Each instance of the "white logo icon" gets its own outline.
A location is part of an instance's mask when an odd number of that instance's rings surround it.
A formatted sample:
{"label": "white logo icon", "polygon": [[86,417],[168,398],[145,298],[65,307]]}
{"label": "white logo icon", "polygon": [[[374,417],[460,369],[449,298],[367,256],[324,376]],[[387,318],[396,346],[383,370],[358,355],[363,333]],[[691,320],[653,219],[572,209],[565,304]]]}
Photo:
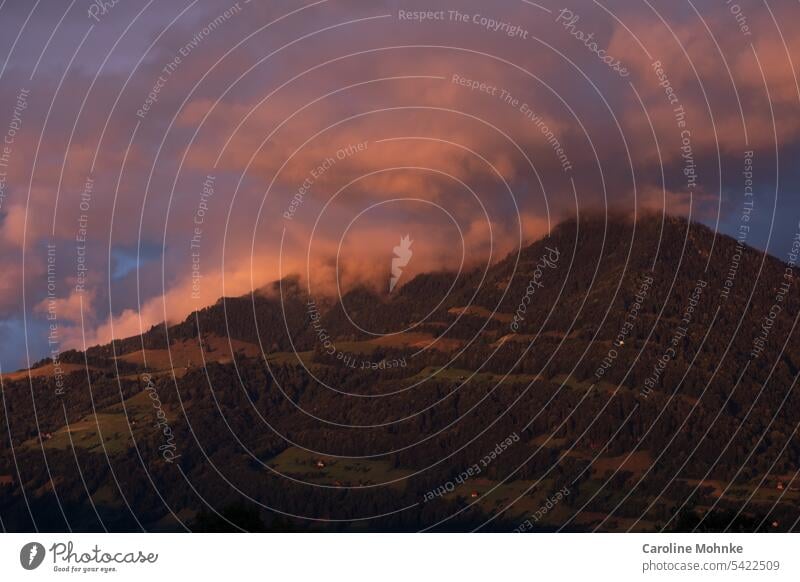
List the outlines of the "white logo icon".
{"label": "white logo icon", "polygon": [[391,263],[391,276],[389,288],[390,294],[397,284],[402,274],[403,268],[407,266],[413,254],[411,247],[413,243],[408,234],[400,239],[400,245],[393,247],[394,256]]}

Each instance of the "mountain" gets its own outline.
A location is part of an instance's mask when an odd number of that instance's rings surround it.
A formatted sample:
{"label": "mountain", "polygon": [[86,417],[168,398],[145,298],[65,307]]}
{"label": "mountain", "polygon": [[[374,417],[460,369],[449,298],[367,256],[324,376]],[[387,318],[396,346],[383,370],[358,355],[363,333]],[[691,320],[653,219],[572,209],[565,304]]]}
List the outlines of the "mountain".
{"label": "mountain", "polygon": [[800,368],[800,341],[794,327],[800,308],[797,277],[786,263],[694,222],[652,215],[638,220],[589,216],[560,223],[551,234],[494,264],[459,273],[422,274],[390,293],[360,287],[337,298],[310,296],[293,277],[243,297],[224,298],[173,326],[158,325],[143,335],[44,361],[29,373],[4,376],[0,468],[0,516],[6,529],[28,531],[36,524],[48,530],[190,530],[405,531],[414,530],[567,531],[785,530],[797,520],[800,399],[793,388]]}

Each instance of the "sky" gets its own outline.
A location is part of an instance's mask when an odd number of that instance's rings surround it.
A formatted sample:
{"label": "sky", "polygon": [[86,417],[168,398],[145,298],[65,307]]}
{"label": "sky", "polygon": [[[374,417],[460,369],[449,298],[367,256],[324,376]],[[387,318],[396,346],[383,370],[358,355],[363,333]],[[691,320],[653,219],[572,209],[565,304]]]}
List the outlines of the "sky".
{"label": "sky", "polygon": [[544,235],[560,221],[583,212],[666,213],[685,216],[737,237],[745,212],[750,219],[746,242],[782,258],[789,250],[800,219],[798,154],[800,150],[800,90],[795,65],[800,59],[800,31],[793,23],[795,1],[526,1],[286,1],[6,0],[0,4],[0,291],[0,368],[5,374],[54,353],[135,335],[162,321],[177,321],[224,296],[241,295],[285,276],[298,274],[313,294],[335,294],[359,284],[387,287],[394,247],[408,234],[414,254],[402,277],[437,269],[455,270],[494,260]]}

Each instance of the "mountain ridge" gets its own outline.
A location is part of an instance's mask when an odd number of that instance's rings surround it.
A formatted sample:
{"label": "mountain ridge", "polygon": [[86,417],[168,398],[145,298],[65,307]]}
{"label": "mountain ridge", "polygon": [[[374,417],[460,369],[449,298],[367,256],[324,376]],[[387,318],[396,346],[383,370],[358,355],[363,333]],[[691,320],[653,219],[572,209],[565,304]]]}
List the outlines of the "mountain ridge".
{"label": "mountain ridge", "polygon": [[[660,222],[669,230],[668,236],[685,232],[688,239],[693,230],[703,237],[721,240],[735,246],[738,241],[723,233],[716,233],[709,227],[699,222],[691,222],[682,217],[653,215],[635,220],[621,216],[609,221],[600,216],[590,215],[579,220],[573,217],[560,222],[553,228],[553,232],[519,249],[519,255],[523,264],[550,242],[563,242],[580,235],[580,223],[595,233],[599,227],[610,229],[609,237],[622,228],[632,231],[635,224],[640,232],[644,229],[654,230],[653,225]],[[288,276],[241,296],[221,297],[213,304],[192,312],[183,321],[173,324],[162,322],[153,326],[143,334],[114,340],[108,344],[92,346],[86,352],[92,353],[114,345],[124,346],[143,341],[146,345],[152,339],[161,342],[165,328],[185,329],[192,326],[194,320],[208,316],[209,311],[223,309],[225,304],[247,300],[273,302],[283,294],[290,300],[299,297],[307,299],[297,275]],[[365,293],[372,298],[384,300],[389,305],[402,304],[407,300],[417,301],[432,289],[439,289],[452,283],[455,273],[450,271],[433,271],[419,274],[409,281],[399,286],[396,294],[380,293],[367,286],[358,286],[343,294],[342,300],[352,299],[354,295]],[[489,267],[489,271],[508,270],[513,263],[517,253],[512,252]],[[743,253],[765,256],[765,261],[777,261],[786,266],[784,260],[744,244]],[[334,308],[343,301],[325,295],[313,298],[328,309]],[[465,274],[459,289],[474,282],[481,268],[474,268]],[[647,265],[640,260],[631,266],[643,270]],[[614,236],[616,244],[625,241]],[[649,247],[655,243],[648,237]],[[459,300],[465,300],[469,297],[459,296]],[[50,363],[45,359],[38,364]],[[662,242],[656,246],[668,246]],[[701,249],[692,248],[696,253]]]}
{"label": "mountain ridge", "polygon": [[[173,326],[156,326],[146,334],[62,356],[62,363],[77,367],[63,378],[64,394],[56,397],[51,372],[4,383],[14,449],[29,468],[25,488],[46,489],[40,451],[47,450],[49,468],[66,473],[78,461],[92,471],[89,484],[106,485],[111,476],[98,459],[105,455],[125,489],[136,488],[144,460],[154,483],[168,484],[168,501],[190,514],[197,529],[207,527],[208,516],[196,512],[191,491],[175,485],[174,466],[161,458],[162,435],[147,428],[153,409],[147,396],[157,394],[183,472],[208,495],[235,505],[230,488],[220,484],[208,462],[215,459],[257,498],[277,505],[285,512],[356,520],[367,506],[380,515],[424,501],[417,514],[375,520],[377,530],[400,531],[425,527],[469,505],[448,527],[469,528],[498,513],[497,531],[509,531],[555,491],[570,487],[568,499],[541,524],[541,528],[602,529],[609,531],[702,528],[720,530],[780,529],[800,515],[800,498],[794,491],[776,498],[776,486],[790,483],[800,461],[796,430],[800,399],[793,389],[800,367],[800,338],[794,325],[800,312],[800,287],[793,277],[776,316],[771,316],[788,264],[688,220],[649,218],[638,222],[566,221],[548,236],[488,267],[458,276],[439,273],[418,275],[389,296],[362,288],[349,291],[337,302],[310,301],[295,279],[284,281],[284,300],[274,291],[222,299]],[[512,434],[514,444],[470,485],[443,496],[428,495]],[[142,494],[143,514],[152,525],[166,519],[159,498]],[[93,514],[84,512],[78,483],[61,483],[76,502],[75,512],[91,531]],[[116,501],[105,507],[120,532],[134,527]],[[244,513],[276,528],[274,515],[252,504]],[[53,504],[49,492],[35,496],[44,511]],[[6,455],[0,474],[14,474]],[[770,317],[769,334],[761,341],[763,323]],[[308,529],[304,520],[292,520],[292,527]],[[65,418],[77,423],[74,434],[64,424]],[[783,518],[770,519],[777,506]],[[754,357],[756,341],[764,348]]]}

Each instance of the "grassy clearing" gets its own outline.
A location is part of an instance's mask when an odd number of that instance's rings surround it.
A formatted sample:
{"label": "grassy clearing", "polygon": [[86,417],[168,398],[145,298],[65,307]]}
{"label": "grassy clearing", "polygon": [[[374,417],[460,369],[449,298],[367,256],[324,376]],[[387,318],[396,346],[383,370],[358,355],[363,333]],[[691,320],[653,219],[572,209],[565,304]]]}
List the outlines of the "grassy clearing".
{"label": "grassy clearing", "polygon": [[150,349],[133,352],[120,356],[119,360],[131,363],[154,370],[169,370],[182,368],[202,366],[203,362],[217,362],[224,363],[231,362],[235,354],[241,354],[250,357],[255,357],[261,354],[258,345],[240,341],[214,336],[205,336],[201,345],[197,338],[174,343],[167,349]]}
{"label": "grassy clearing", "polygon": [[[100,412],[96,415],[89,416],[53,432],[51,438],[43,440],[44,449],[57,450],[69,450],[72,446],[96,453],[103,454],[103,444],[108,454],[114,454],[128,449],[131,445],[130,436],[127,419],[123,414],[109,414]],[[38,447],[38,439],[31,439],[22,445],[31,448]]]}
{"label": "grassy clearing", "polygon": [[[133,446],[130,431],[157,430],[153,425],[156,419],[153,405],[148,393],[143,391],[133,396],[125,401],[128,417],[125,413],[121,403],[99,410],[96,415],[90,415],[75,421],[51,433],[50,438],[46,438],[41,442],[46,450],[69,450],[72,446],[94,453],[111,455],[127,451]],[[23,443],[23,447],[34,449],[39,447],[39,438],[33,438]],[[176,416],[164,407],[168,422],[174,421]]]}
{"label": "grassy clearing", "polygon": [[510,323],[513,319],[513,314],[495,312],[493,313],[484,307],[472,305],[474,306],[462,307],[455,307],[448,310],[448,313],[458,316],[459,315],[474,316],[482,319],[491,318],[503,323]]}
{"label": "grassy clearing", "polygon": [[[23,370],[8,374],[2,374],[3,381],[15,381],[26,380],[30,377],[32,379],[49,377],[54,378],[56,371],[54,364],[48,364],[31,370]],[[74,373],[81,372],[85,373],[87,369],[84,365],[65,363],[60,363],[60,373],[65,376]],[[89,370],[95,369],[90,367]]]}
{"label": "grassy clearing", "polygon": [[[323,457],[295,447],[290,448],[268,461],[268,465],[278,471],[296,478],[320,484],[346,486],[372,485],[405,478],[411,472],[394,468],[388,461],[378,460],[366,460],[340,459],[329,457]],[[404,487],[404,481],[399,481],[392,486]]]}

